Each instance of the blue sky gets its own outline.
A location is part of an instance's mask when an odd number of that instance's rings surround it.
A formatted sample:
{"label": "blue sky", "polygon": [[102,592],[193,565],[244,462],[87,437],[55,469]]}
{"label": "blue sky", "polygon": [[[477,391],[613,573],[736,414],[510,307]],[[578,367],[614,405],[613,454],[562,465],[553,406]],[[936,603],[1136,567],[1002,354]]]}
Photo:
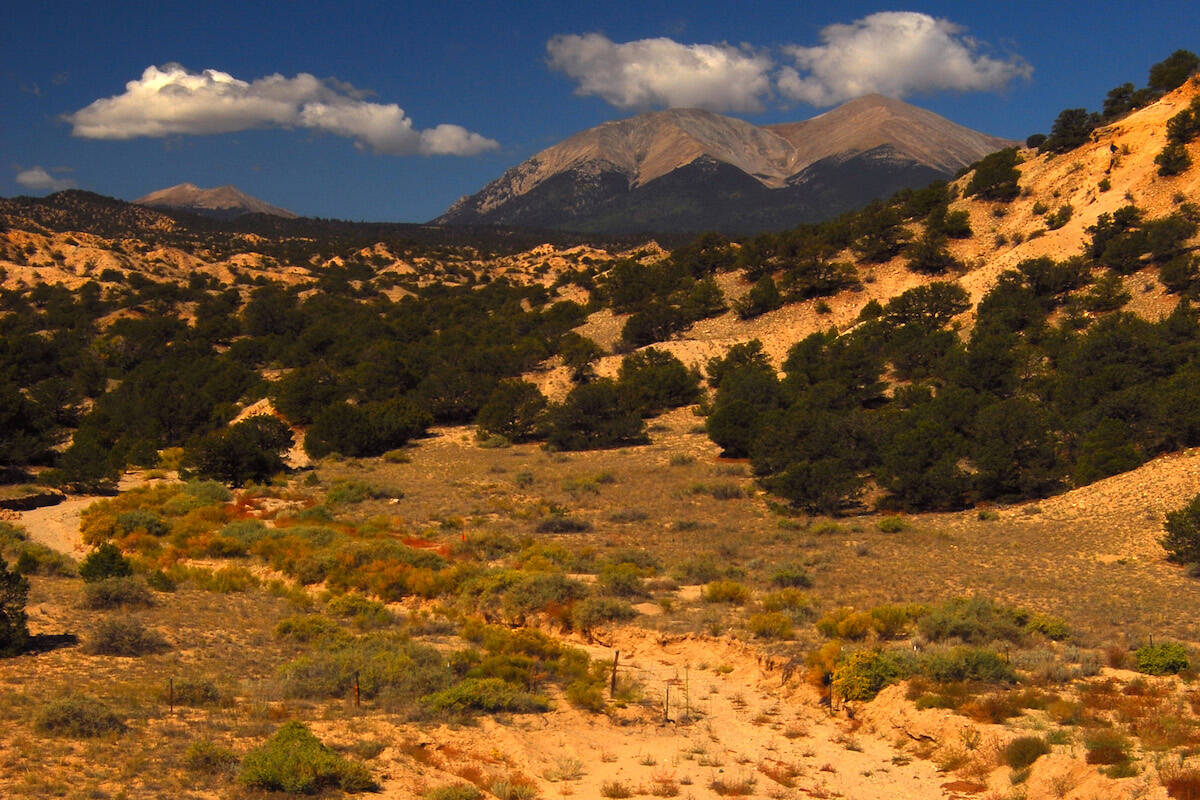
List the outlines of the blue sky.
{"label": "blue sky", "polygon": [[[881,89],[979,130],[1016,139],[1045,129],[1064,107],[1098,108],[1107,89],[1129,80],[1142,86],[1149,66],[1179,48],[1200,50],[1200,27],[1193,2],[935,2],[888,5],[865,2],[605,2],[321,2],[92,2],[8,3],[0,47],[0,195],[37,194],[68,184],[127,199],[182,181],[208,186],[231,183],[264,200],[310,215],[354,219],[423,221],[539,150],[589,126],[665,105],[700,104],[761,124],[807,118],[865,86]],[[171,95],[126,92],[128,82],[146,83],[150,66],[167,82],[200,82],[204,69],[224,74],[199,89],[181,119]],[[895,20],[928,24],[915,44],[932,62],[898,48]],[[692,56],[719,61],[700,77],[688,73]],[[209,89],[240,92],[234,111]]]}

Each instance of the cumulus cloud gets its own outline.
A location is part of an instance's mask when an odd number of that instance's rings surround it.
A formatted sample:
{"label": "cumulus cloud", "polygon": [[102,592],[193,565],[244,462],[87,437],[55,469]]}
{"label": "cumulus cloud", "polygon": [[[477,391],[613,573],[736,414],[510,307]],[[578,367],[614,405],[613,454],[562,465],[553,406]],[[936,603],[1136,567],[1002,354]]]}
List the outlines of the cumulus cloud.
{"label": "cumulus cloud", "polygon": [[879,93],[895,97],[938,90],[982,91],[999,90],[1016,78],[1030,78],[1033,68],[1017,55],[999,59],[981,52],[981,45],[955,23],[914,11],[878,12],[848,24],[833,24],[821,30],[822,45],[811,47],[793,45],[782,48],[794,65],[781,68],[776,85],[783,96],[818,106],[832,105],[864,94]]}
{"label": "cumulus cloud", "polygon": [[398,105],[369,102],[348,85],[302,73],[290,78],[277,74],[247,82],[215,69],[192,72],[177,64],[148,67],[139,79],[127,82],[124,93],[98,100],[64,118],[73,125],[73,134],[84,138],[121,140],[142,137],[214,134],[261,128],[304,128],[350,138],[359,146],[387,155],[473,155],[499,147],[497,142],[456,125],[443,124],[421,131]]}
{"label": "cumulus cloud", "polygon": [[614,106],[625,109],[655,107],[693,107],[716,111],[752,112],[763,110],[763,98],[770,94],[770,71],[773,65],[770,57],[726,44],[682,44],[666,37],[616,43],[601,34],[594,34],[556,36],[547,43],[549,65],[577,82],[576,94],[598,96]]}
{"label": "cumulus cloud", "polygon": [[15,180],[20,186],[36,192],[54,192],[76,187],[75,181],[69,179],[56,177],[41,166],[34,166],[27,169],[18,169]]}

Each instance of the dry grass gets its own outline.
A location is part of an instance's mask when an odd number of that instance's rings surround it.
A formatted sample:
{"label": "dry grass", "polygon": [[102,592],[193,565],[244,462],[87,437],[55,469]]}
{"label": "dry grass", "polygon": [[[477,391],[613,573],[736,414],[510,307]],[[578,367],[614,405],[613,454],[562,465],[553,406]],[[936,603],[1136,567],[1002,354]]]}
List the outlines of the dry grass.
{"label": "dry grass", "polygon": [[[397,504],[370,500],[350,510],[362,518],[383,514],[438,541],[451,545],[463,535],[539,536],[578,551],[646,547],[672,572],[687,564],[719,568],[723,575],[692,571],[701,581],[736,579],[766,590],[779,564],[794,564],[812,576],[812,595],[824,610],[844,606],[869,608],[888,603],[935,602],[955,596],[977,594],[1062,618],[1087,640],[1122,647],[1155,636],[1200,642],[1200,620],[1191,611],[1200,600],[1200,584],[1164,562],[1157,542],[1163,514],[1200,490],[1200,451],[1185,451],[1071,494],[1039,502],[1041,513],[1023,514],[1024,507],[999,507],[996,519],[980,519],[974,511],[906,517],[907,530],[882,534],[873,518],[838,522],[790,520],[770,512],[767,498],[754,496],[750,477],[738,481],[748,496],[724,501],[690,490],[723,467],[714,445],[693,428],[696,418],[686,408],[661,417],[651,445],[609,451],[549,454],[530,444],[499,450],[477,448],[468,429],[445,429],[418,444],[408,465],[375,460],[319,465],[323,481],[351,478],[374,484],[403,486],[406,497]],[[707,628],[696,604],[688,602],[646,623],[675,632]],[[532,534],[555,508],[591,525],[587,533]],[[564,488],[600,474],[611,475],[613,482],[574,496]],[[613,514],[616,508],[653,509],[643,520]],[[531,486],[517,487],[512,475],[533,475]],[[444,529],[443,521],[456,516],[464,527]],[[854,546],[865,543],[867,556],[854,556]]]}
{"label": "dry grass", "polygon": [[[550,454],[524,444],[501,450],[476,447],[465,429],[448,429],[410,449],[410,463],[386,459],[318,464],[322,486],[343,479],[404,488],[403,500],[366,499],[338,510],[359,522],[376,521],[444,552],[463,544],[481,550],[498,537],[543,546],[521,558],[551,567],[560,550],[595,567],[622,552],[644,548],[673,576],[683,564],[702,581],[732,580],[751,589],[746,607],[704,603],[698,584],[647,583],[662,612],[635,622],[668,633],[741,631],[755,613],[786,614],[794,619],[797,646],[763,640],[762,650],[806,648],[819,641],[810,616],[842,607],[871,608],[884,603],[934,602],[973,592],[1063,618],[1084,642],[1115,644],[1105,658],[1112,663],[1151,633],[1193,642],[1199,638],[1194,610],[1200,591],[1182,572],[1157,560],[1155,540],[1162,512],[1198,488],[1197,453],[1184,453],[1088,488],[1085,502],[1072,495],[1040,502],[1041,514],[1000,507],[995,521],[970,513],[911,516],[907,530],[883,534],[874,519],[810,520],[776,515],[746,477],[730,476],[686,409],[666,416],[649,446],[591,453]],[[146,796],[228,787],[227,773],[183,770],[191,744],[202,739],[243,754],[289,718],[318,719],[331,730],[347,731],[384,718],[341,701],[282,701],[276,690],[277,670],[303,647],[273,635],[275,624],[296,611],[285,586],[267,591],[269,574],[231,593],[201,591],[188,585],[173,594],[154,593],[155,605],[137,611],[146,628],[167,632],[174,650],[133,659],[91,657],[72,647],[0,663],[0,753],[0,795],[21,797],[69,794],[68,782],[54,776],[74,775],[80,791],[109,792],[123,782]],[[1168,710],[1165,697],[1097,692],[1047,701],[1046,718],[1062,724],[1096,723],[1098,713],[1121,715],[1116,724],[1158,749],[1197,745],[1193,725],[1157,725],[1154,714]],[[101,737],[87,744],[89,767],[82,767],[79,746],[69,740],[49,742],[30,731],[44,702],[69,688],[104,700],[129,726],[118,740]],[[31,601],[37,633],[87,633],[95,614],[81,607],[82,584],[75,580],[35,576]],[[438,765],[479,787],[518,796],[531,791],[498,765],[439,756]],[[167,709],[166,676],[214,684],[219,702]],[[537,524],[557,512],[587,521],[591,531],[563,534],[536,534]],[[1021,711],[1022,702],[983,697],[971,709],[979,719],[996,720]],[[757,769],[772,786],[801,785],[789,761],[765,761]],[[812,586],[784,597],[771,582],[782,564],[811,578]],[[718,478],[743,485],[743,497],[720,500],[688,488]],[[938,754],[939,765],[951,770],[972,769],[974,755],[957,750]],[[676,780],[648,781],[639,792],[672,797],[687,775]],[[803,750],[804,724],[781,727],[779,741]],[[750,720],[754,715],[733,691],[711,695]],[[745,792],[747,781],[723,776],[711,791]],[[720,770],[727,761],[716,751],[688,763]],[[413,764],[418,754],[388,751],[381,758],[391,764]],[[587,791],[599,790],[605,758],[587,777]],[[860,753],[843,749],[835,770]],[[1156,487],[1136,500],[1131,499],[1138,484]],[[869,543],[869,556],[853,555],[854,544]],[[613,509],[647,509],[643,514],[613,514]],[[703,690],[692,687],[693,706]]]}

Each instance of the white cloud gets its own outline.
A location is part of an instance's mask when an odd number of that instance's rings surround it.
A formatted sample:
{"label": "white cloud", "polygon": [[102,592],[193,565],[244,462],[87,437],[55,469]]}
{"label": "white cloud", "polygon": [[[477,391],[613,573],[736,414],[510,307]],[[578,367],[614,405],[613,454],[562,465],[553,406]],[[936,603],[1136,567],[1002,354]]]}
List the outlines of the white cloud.
{"label": "white cloud", "polygon": [[72,188],[76,186],[75,181],[64,178],[57,178],[41,166],[34,166],[30,168],[18,171],[14,180],[21,186],[36,192],[54,192]]}
{"label": "white cloud", "polygon": [[980,43],[964,34],[964,29],[951,21],[916,12],[900,11],[875,13],[849,24],[832,24],[821,31],[822,46],[809,47],[793,45],[782,48],[795,65],[782,68],[777,76],[777,87],[784,96],[818,106],[832,105],[864,94],[879,93],[895,97],[938,90],[984,91],[1001,89],[1016,78],[1030,78],[1033,68],[1017,55],[999,59],[980,52]]}
{"label": "white cloud", "polygon": [[360,146],[388,155],[472,155],[499,147],[497,142],[457,126],[443,124],[427,130],[416,130],[412,121],[398,105],[367,102],[357,90],[336,80],[323,80],[302,72],[291,79],[278,74],[247,82],[215,69],[194,73],[175,63],[163,67],[149,66],[140,78],[127,83],[124,94],[99,99],[66,117],[77,137],[100,139],[125,139],[183,134],[218,134],[259,128],[300,127],[351,138]]}
{"label": "white cloud", "polygon": [[601,34],[555,36],[547,44],[549,65],[577,82],[576,94],[598,96],[614,106],[625,109],[656,107],[693,107],[716,111],[751,112],[763,110],[763,97],[769,96],[771,59],[762,54],[725,44],[682,44],[668,38],[646,39],[617,44]]}

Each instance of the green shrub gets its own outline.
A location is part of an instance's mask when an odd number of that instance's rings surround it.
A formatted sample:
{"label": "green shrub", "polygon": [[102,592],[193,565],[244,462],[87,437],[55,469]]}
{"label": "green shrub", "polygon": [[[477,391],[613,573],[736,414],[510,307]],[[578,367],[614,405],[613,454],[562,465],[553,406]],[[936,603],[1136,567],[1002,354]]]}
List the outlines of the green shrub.
{"label": "green shrub", "polygon": [[243,552],[247,551],[253,546],[257,544],[269,535],[269,530],[264,523],[258,520],[251,519],[235,521],[221,528],[218,534],[218,538],[230,540],[238,544]]}
{"label": "green shrub", "polygon": [[611,597],[601,597],[591,596],[583,599],[576,603],[572,610],[572,620],[575,627],[579,630],[585,632],[590,631],[604,623],[631,619],[637,616],[636,610],[626,601]]}
{"label": "green shrub", "polygon": [[15,548],[21,544],[28,541],[28,535],[24,529],[7,522],[0,521],[0,553],[6,550]]}
{"label": "green shrub", "polygon": [[80,564],[78,570],[81,577],[88,582],[92,582],[115,577],[125,577],[131,575],[133,571],[131,562],[123,556],[119,549],[113,544],[105,542],[86,557]]}
{"label": "green shrub", "polygon": [[285,724],[264,744],[248,753],[243,760],[239,781],[248,787],[260,789],[282,791],[295,794],[312,794],[328,789],[339,789],[350,793],[376,790],[378,785],[364,765],[344,758],[326,746],[302,723],[293,721]]}
{"label": "green shrub", "polygon": [[1041,756],[1049,753],[1051,749],[1045,739],[1039,736],[1022,736],[1013,740],[1006,745],[1002,752],[1002,758],[1005,764],[1014,770],[1022,770],[1028,768]]}
{"label": "green shrub", "polygon": [[798,588],[785,588],[780,590],[763,595],[761,599],[764,610],[768,612],[786,612],[793,622],[812,617],[815,613],[811,598]]}
{"label": "green shrub", "polygon": [[137,578],[129,577],[112,577],[86,584],[84,588],[83,607],[94,610],[109,609],[128,606],[137,607],[148,607],[155,603],[145,582]]}
{"label": "green shrub", "polygon": [[900,651],[861,650],[850,653],[837,664],[832,675],[832,687],[844,700],[871,700],[883,688],[908,676],[912,671],[912,659],[908,654]]}
{"label": "green shrub", "polygon": [[[191,679],[185,678],[174,681],[172,690],[175,704],[183,706],[197,707],[214,705],[220,702],[221,694],[215,683],[207,679]],[[170,694],[166,699],[170,699]]]}
{"label": "green shrub", "polygon": [[539,533],[553,533],[557,534],[585,532],[591,530],[592,526],[589,522],[560,515],[554,515],[539,522],[535,529]]}
{"label": "green shrub", "polygon": [[568,685],[564,692],[567,701],[573,706],[597,713],[604,711],[605,705],[602,684],[581,680],[577,680]]}
{"label": "green shrub", "polygon": [[228,502],[232,499],[232,495],[228,488],[219,482],[211,480],[191,480],[184,484],[182,488],[185,495],[194,499],[205,505],[214,505]]}
{"label": "green shrub", "polygon": [[186,582],[202,590],[225,594],[245,592],[256,588],[261,585],[260,579],[248,570],[236,567],[226,567],[215,570],[199,567],[175,564],[167,572],[169,579],[179,582]]}
{"label": "green shrub", "polygon": [[116,518],[114,532],[119,535],[125,535],[140,531],[158,537],[166,535],[170,529],[169,524],[154,513],[143,510],[135,510],[120,513]]}
{"label": "green shrub", "polygon": [[811,578],[805,569],[799,565],[787,565],[776,570],[771,577],[771,583],[776,586],[786,588],[809,588],[812,584]]}
{"label": "green shrub", "polygon": [[75,562],[67,556],[42,544],[34,542],[28,542],[20,544],[16,550],[17,557],[14,566],[15,571],[22,575],[65,576],[73,576],[77,574],[77,570]]}
{"label": "green shrub", "polygon": [[996,640],[1019,641],[1025,634],[1029,615],[1021,610],[998,605],[989,599],[976,596],[971,598],[957,598],[931,609],[918,620],[918,629],[928,640],[937,641],[956,638],[968,643],[983,643]]}
{"label": "green shrub", "polygon": [[333,598],[326,604],[326,611],[333,616],[352,620],[357,627],[364,629],[385,627],[395,622],[395,618],[382,603],[367,598],[354,592],[350,592]]}
{"label": "green shrub", "polygon": [[892,639],[899,638],[908,632],[913,623],[928,609],[924,606],[913,604],[886,604],[871,609],[870,613],[873,628],[881,639]]}
{"label": "green shrub", "polygon": [[852,607],[842,607],[830,611],[815,623],[817,630],[825,636],[831,638],[840,638],[852,640],[862,640],[873,630],[874,626],[871,615],[866,612],[856,612]]}
{"label": "green shrub", "polygon": [[994,651],[983,648],[962,646],[945,651],[935,651],[924,654],[920,661],[919,668],[921,674],[942,683],[971,680],[989,683],[1010,683],[1016,680],[1012,667]]}
{"label": "green shrub", "polygon": [[161,634],[146,628],[138,619],[130,618],[110,618],[101,621],[84,645],[84,651],[90,654],[135,657],[169,650],[169,645]]}
{"label": "green shrub", "polygon": [[755,637],[766,639],[787,639],[793,636],[791,619],[785,614],[778,612],[766,612],[751,615],[747,620],[746,627]]}
{"label": "green shrub", "polygon": [[715,499],[721,500],[740,499],[746,497],[746,492],[741,486],[731,483],[720,483],[710,485],[706,487],[706,492]]}
{"label": "green shrub", "polygon": [[123,732],[126,728],[124,722],[104,704],[94,698],[78,695],[69,695],[50,703],[37,714],[35,724],[37,729],[45,734],[78,738],[88,738]]}
{"label": "green shrub", "polygon": [[690,559],[681,563],[673,569],[672,574],[681,584],[702,584],[716,581],[731,574],[729,566],[718,562],[715,556],[706,553],[698,558]]}
{"label": "green shrub", "polygon": [[1066,639],[1070,634],[1070,630],[1064,621],[1047,615],[1035,614],[1026,622],[1026,630],[1033,633],[1037,633],[1056,641]]}
{"label": "green shrub", "polygon": [[370,499],[377,499],[392,498],[399,499],[403,497],[403,492],[394,488],[389,489],[377,487],[358,481],[347,480],[334,483],[327,492],[325,500],[329,504],[336,505],[360,503]]}
{"label": "green shrub", "polygon": [[1073,214],[1074,210],[1070,204],[1064,204],[1056,211],[1046,217],[1046,226],[1048,230],[1055,230],[1061,228],[1069,221]]}
{"label": "green shrub", "polygon": [[901,517],[891,516],[893,517],[885,517],[879,520],[876,524],[877,529],[883,533],[898,533],[908,529],[908,523]]}
{"label": "green shrub", "polygon": [[307,643],[330,639],[343,639],[349,635],[334,621],[324,616],[316,614],[303,614],[285,618],[278,623],[275,628],[275,634],[281,638],[289,639],[299,642]]}
{"label": "green shrub", "polygon": [[1164,642],[1156,644],[1148,645],[1139,648],[1134,652],[1137,670],[1146,674],[1157,675],[1176,674],[1189,668],[1190,662],[1187,649],[1183,644],[1176,642]]}
{"label": "green shrub", "polygon": [[424,705],[433,712],[463,713],[472,711],[525,713],[549,710],[549,701],[541,696],[535,695],[498,678],[468,679],[422,698]]}
{"label": "green shrub", "polygon": [[748,587],[736,581],[730,580],[716,580],[707,584],[702,591],[702,598],[705,602],[714,603],[728,603],[734,605],[743,605],[749,601],[751,593]]}
{"label": "green shrub", "polygon": [[628,563],[606,564],[601,570],[597,579],[597,585],[603,593],[614,596],[628,598],[645,596],[646,592],[641,571],[635,565]]}
{"label": "green shrub", "polygon": [[232,750],[226,747],[218,745],[208,740],[197,740],[188,747],[184,755],[184,767],[190,771],[214,775],[232,772],[239,760]]}
{"label": "green shrub", "polygon": [[444,658],[436,649],[390,635],[376,633],[353,639],[334,638],[324,640],[319,650],[300,657],[284,665],[279,671],[282,691],[286,696],[296,698],[327,698],[346,697],[353,690],[357,676],[362,698],[379,698],[394,703],[411,703],[420,697],[447,687],[453,678]]}

